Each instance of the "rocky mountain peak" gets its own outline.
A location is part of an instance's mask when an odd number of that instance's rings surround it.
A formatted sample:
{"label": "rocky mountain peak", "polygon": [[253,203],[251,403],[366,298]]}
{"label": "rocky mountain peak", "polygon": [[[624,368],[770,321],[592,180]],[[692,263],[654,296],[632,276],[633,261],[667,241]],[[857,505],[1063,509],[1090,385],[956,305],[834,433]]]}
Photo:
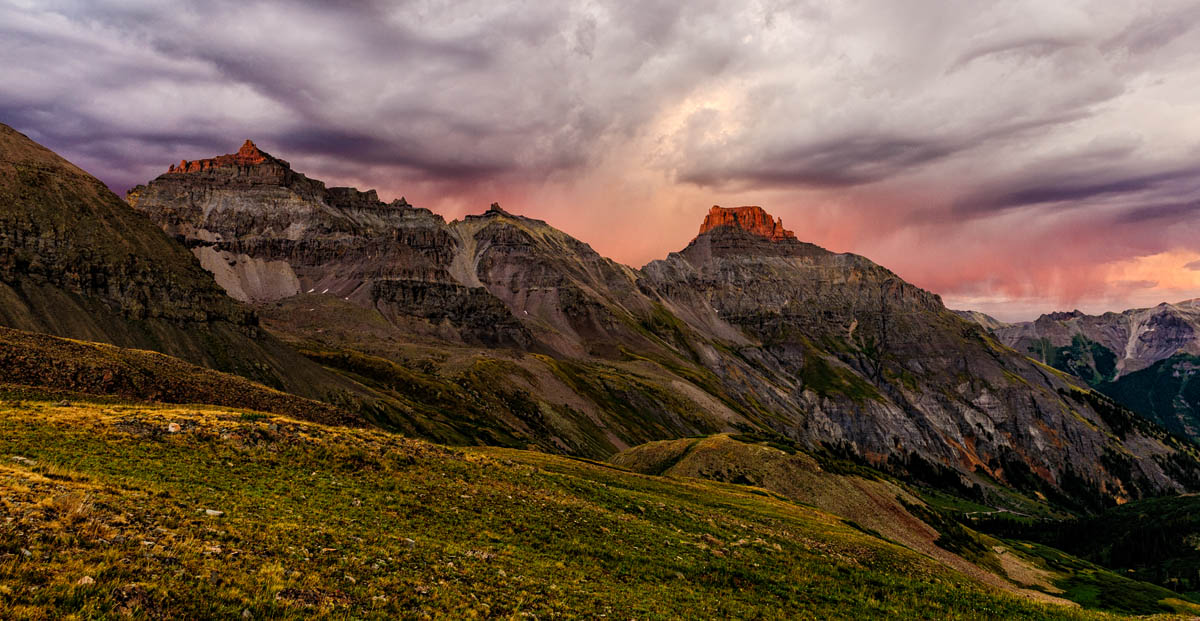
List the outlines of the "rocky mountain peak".
{"label": "rocky mountain peak", "polygon": [[748,231],[775,241],[780,241],[786,239],[795,239],[794,233],[783,228],[782,218],[774,218],[759,206],[746,206],[727,208],[714,205],[710,210],[700,228],[699,235],[719,227],[733,227]]}
{"label": "rocky mountain peak", "polygon": [[1083,312],[1077,309],[1072,311],[1054,311],[1043,316],[1054,321],[1065,321],[1078,318],[1085,316]]}
{"label": "rocky mountain peak", "polygon": [[271,157],[256,146],[251,140],[247,139],[237,152],[210,158],[190,161],[182,159],[179,164],[169,166],[168,173],[189,173],[200,172],[222,167],[237,166],[252,166],[266,163]]}

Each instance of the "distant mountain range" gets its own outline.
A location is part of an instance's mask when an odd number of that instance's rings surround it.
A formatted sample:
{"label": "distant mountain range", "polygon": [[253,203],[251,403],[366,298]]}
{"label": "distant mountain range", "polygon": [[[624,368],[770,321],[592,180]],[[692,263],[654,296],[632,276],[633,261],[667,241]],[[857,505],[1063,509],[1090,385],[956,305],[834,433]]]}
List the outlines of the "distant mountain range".
{"label": "distant mountain range", "polygon": [[328,187],[247,141],[237,153],[173,165],[165,174],[128,192],[127,201],[186,247],[232,297],[254,304],[266,327],[311,359],[382,395],[388,406],[375,417],[396,428],[446,442],[484,442],[602,458],[647,441],[729,431],[769,432],[810,447],[850,456],[894,473],[983,494],[999,485],[1050,495],[1069,503],[1109,502],[1190,487],[1200,471],[1191,450],[1070,378],[1047,371],[946,309],[938,299],[861,256],[834,253],[799,240],[760,207],[712,208],[689,246],[639,270],[620,265],[544,222],[514,215],[494,204],[485,214],[450,222],[403,199],[384,204],[373,191]]}
{"label": "distant mountain range", "polygon": [[1004,323],[977,312],[960,312],[961,316],[978,322],[1005,344],[1044,363],[1077,376],[1136,412],[1177,433],[1200,440],[1200,382],[1192,381],[1200,364],[1200,298],[1172,304],[1164,303],[1153,307],[1095,316],[1076,311],[1045,314],[1032,322]]}

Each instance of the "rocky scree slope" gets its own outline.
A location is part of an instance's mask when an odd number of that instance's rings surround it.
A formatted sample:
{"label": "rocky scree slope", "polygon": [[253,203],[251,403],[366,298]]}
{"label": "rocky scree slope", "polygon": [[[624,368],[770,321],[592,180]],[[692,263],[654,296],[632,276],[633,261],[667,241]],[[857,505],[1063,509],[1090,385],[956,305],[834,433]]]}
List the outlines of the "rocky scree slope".
{"label": "rocky scree slope", "polygon": [[600,256],[590,247],[538,220],[513,215],[494,205],[484,214],[450,223],[401,199],[385,204],[372,192],[326,187],[249,143],[239,152],[200,163],[184,162],[127,195],[128,202],[189,247],[227,290],[257,304],[266,324],[317,360],[394,397],[390,422],[405,431],[446,442],[528,446],[600,458],[652,439],[712,433],[754,423],[731,408],[729,396],[698,387],[686,375],[703,374],[715,388],[717,381],[693,364],[684,365],[660,332],[677,335],[681,326],[638,286],[638,272]]}
{"label": "rocky scree slope", "polygon": [[995,479],[1029,491],[1078,497],[1137,497],[1193,480],[1195,458],[1177,440],[1089,391],[1078,380],[1036,363],[999,343],[979,327],[948,311],[937,296],[913,286],[862,256],[835,253],[792,239],[772,240],[743,228],[719,227],[697,237],[686,249],[642,269],[648,281],[686,321],[695,325],[720,321],[739,328],[754,344],[733,348],[770,379],[771,394],[805,413],[792,437],[840,445],[878,465],[891,465],[911,472],[926,470],[926,478],[935,479],[943,468],[975,474],[975,483]]}
{"label": "rocky scree slope", "polygon": [[[532,444],[553,450],[599,457],[651,440],[735,430],[768,430],[812,447],[839,451],[894,471],[982,495],[993,485],[1008,485],[1085,505],[1188,489],[1200,478],[1196,458],[1158,428],[1130,423],[1130,415],[1088,391],[1082,382],[1030,361],[944,308],[940,299],[860,256],[834,253],[800,241],[760,207],[713,208],[690,246],[638,271],[621,265],[541,221],[515,216],[494,205],[486,213],[450,223],[403,200],[383,204],[373,192],[324,187],[248,143],[237,154],[182,164],[128,194],[130,203],[189,246],[230,292],[257,302],[272,326],[319,360],[393,393],[416,413],[452,403],[451,412],[466,412],[470,424],[411,416],[405,424],[436,439]],[[487,438],[473,434],[483,424]]]}

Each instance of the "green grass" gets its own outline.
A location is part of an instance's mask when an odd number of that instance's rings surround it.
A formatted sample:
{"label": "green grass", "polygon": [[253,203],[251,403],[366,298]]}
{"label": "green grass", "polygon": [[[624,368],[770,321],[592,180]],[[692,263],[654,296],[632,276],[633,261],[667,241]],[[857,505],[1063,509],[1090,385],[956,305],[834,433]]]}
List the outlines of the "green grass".
{"label": "green grass", "polygon": [[732,485],[637,475],[604,464],[509,449],[450,449],[376,430],[336,428],[237,410],[85,404],[61,407],[44,402],[0,405],[0,618],[108,617],[231,618],[248,611],[255,618],[520,618],[527,613],[543,618],[1102,618],[1092,613],[1031,603],[986,589],[921,555],[861,532],[829,514]]}
{"label": "green grass", "polygon": [[1059,595],[1076,602],[1085,607],[1129,614],[1144,614],[1184,612],[1195,614],[1200,611],[1200,605],[1182,598],[1176,593],[1156,585],[1122,576],[1096,565],[1047,546],[1025,542],[1012,542],[1012,547],[1025,555],[1040,559],[1047,569],[1060,574],[1053,584],[1064,592]]}
{"label": "green grass", "polygon": [[883,398],[875,387],[851,371],[834,365],[827,360],[814,348],[810,347],[805,350],[805,360],[799,376],[804,387],[824,396],[833,395],[841,395],[849,398],[857,403],[861,403],[870,400],[882,401]]}

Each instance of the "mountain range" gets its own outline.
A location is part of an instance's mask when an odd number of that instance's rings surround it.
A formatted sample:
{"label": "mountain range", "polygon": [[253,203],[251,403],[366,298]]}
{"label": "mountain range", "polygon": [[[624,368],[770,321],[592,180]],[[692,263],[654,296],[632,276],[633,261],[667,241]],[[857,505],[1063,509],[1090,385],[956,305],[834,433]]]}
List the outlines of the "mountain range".
{"label": "mountain range", "polygon": [[485,213],[450,222],[401,198],[386,204],[372,191],[327,186],[247,141],[236,153],[175,164],[156,179],[128,191],[127,203],[188,249],[230,296],[254,305],[268,330],[321,364],[384,396],[391,405],[383,424],[440,441],[502,443],[601,459],[646,441],[730,431],[766,432],[896,473],[985,495],[998,486],[1051,495],[1074,504],[1108,503],[1188,488],[1200,473],[1190,448],[1088,389],[1085,383],[1032,361],[944,307],[941,300],[861,256],[835,253],[802,241],[760,207],[711,208],[690,245],[638,270],[616,263],[543,221],[517,216],[494,204]]}
{"label": "mountain range", "polygon": [[[11,128],[0,126],[0,452],[9,458],[0,468],[0,616],[307,617],[366,611],[378,616],[563,614],[659,616],[899,616],[976,618],[980,610],[1022,618],[1108,618],[1067,606],[1131,614],[1200,612],[1190,541],[1200,458],[1194,445],[1118,403],[1120,381],[1154,396],[1171,380],[1185,397],[1190,303],[1136,315],[1124,328],[1074,314],[1022,326],[946,309],[939,298],[863,257],[806,244],[760,206],[710,207],[689,245],[638,269],[620,264],[548,224],[493,206],[454,222],[400,199],[385,204],[375,192],[327,186],[247,141],[236,153],[177,163],[121,200],[91,176]],[[1111,525],[1129,542],[1152,539],[1152,547],[1095,545],[1077,535]],[[1141,507],[1168,506],[1161,535],[1140,530],[1134,517]],[[1145,550],[1171,552],[1160,565]]]}

